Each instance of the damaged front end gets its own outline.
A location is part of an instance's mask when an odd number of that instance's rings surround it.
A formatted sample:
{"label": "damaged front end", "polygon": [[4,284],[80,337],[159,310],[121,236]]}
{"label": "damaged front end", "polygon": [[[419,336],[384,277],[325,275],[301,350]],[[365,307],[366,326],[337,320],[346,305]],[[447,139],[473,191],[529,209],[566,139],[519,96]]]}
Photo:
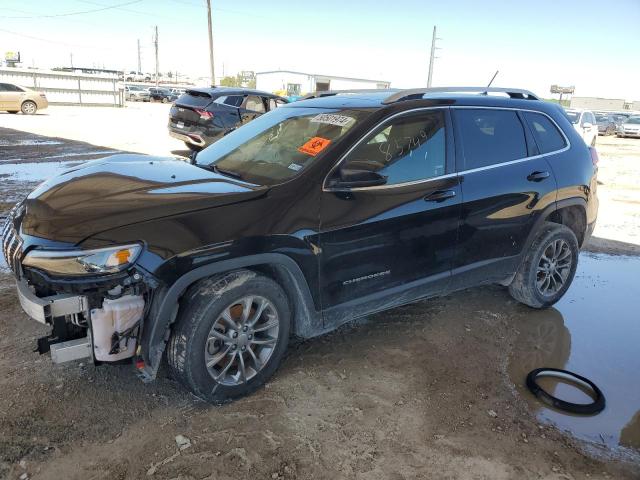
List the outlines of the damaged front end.
{"label": "damaged front end", "polygon": [[4,257],[17,278],[17,293],[22,308],[32,319],[52,327],[51,334],[38,340],[36,350],[42,354],[50,352],[53,363],[59,363],[91,357],[95,364],[106,363],[119,363],[137,361],[140,356],[140,338],[144,319],[149,307],[156,282],[149,274],[134,265],[143,247],[139,244],[134,244],[87,250],[77,249],[30,248],[25,255],[22,250],[23,243],[11,215],[2,231],[2,244]]}

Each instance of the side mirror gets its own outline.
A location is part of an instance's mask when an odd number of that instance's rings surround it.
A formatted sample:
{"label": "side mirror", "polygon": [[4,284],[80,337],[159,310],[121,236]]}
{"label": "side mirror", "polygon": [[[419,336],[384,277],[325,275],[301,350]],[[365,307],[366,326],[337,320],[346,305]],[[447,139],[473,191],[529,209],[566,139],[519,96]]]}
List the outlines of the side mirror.
{"label": "side mirror", "polygon": [[331,187],[354,188],[385,185],[387,181],[387,177],[375,172],[369,170],[351,169],[346,168],[340,170],[339,178],[334,179],[331,183]]}
{"label": "side mirror", "polygon": [[589,129],[593,126],[592,123],[588,122],[586,122],[583,124],[583,128],[585,129]]}

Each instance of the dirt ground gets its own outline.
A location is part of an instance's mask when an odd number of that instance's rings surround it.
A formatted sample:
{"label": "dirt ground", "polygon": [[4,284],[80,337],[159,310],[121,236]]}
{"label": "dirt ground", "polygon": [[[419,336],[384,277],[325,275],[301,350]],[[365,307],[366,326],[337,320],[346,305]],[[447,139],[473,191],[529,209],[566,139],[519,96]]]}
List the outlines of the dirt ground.
{"label": "dirt ground", "polygon": [[[509,377],[509,362],[514,351],[538,346],[523,347],[518,336],[536,321],[536,313],[512,300],[502,287],[477,288],[375,315],[326,336],[292,344],[280,369],[266,387],[251,396],[222,407],[211,407],[185,392],[163,371],[155,383],[143,385],[128,366],[100,367],[78,362],[56,366],[33,351],[35,339],[49,332],[44,327],[26,318],[17,301],[12,277],[0,271],[0,478],[75,479],[399,479],[640,479],[640,456],[584,442],[541,421]],[[600,252],[632,255],[640,253],[640,140],[600,138],[600,214],[596,233],[588,248]],[[16,181],[16,185],[1,192],[0,210],[5,210],[26,184],[7,176],[2,182]],[[179,434],[189,439],[187,448],[179,450],[175,438]],[[21,128],[7,125],[9,119],[0,114],[0,127]],[[22,126],[25,131],[46,135],[36,127]],[[98,143],[106,147],[125,148],[116,144]],[[47,147],[38,150],[46,158]]]}

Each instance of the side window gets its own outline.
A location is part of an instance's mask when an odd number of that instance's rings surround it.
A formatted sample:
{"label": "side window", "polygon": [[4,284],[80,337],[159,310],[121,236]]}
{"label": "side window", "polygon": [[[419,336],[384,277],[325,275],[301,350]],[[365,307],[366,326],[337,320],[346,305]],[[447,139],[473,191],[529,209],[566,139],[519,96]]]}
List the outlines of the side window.
{"label": "side window", "polygon": [[3,83],[0,83],[0,92],[4,92],[8,91],[7,86],[8,88],[8,85]]}
{"label": "side window", "polygon": [[426,113],[398,118],[380,127],[370,134],[357,148],[352,151],[342,164],[341,168],[373,171],[387,177],[386,185],[390,185],[427,179],[445,174],[446,161],[445,150],[445,128],[444,115],[442,111],[433,111]]}
{"label": "side window", "polygon": [[220,96],[214,99],[214,103],[218,103],[227,105],[235,107],[240,107],[244,99],[243,96],[237,95],[223,95],[225,96]]}
{"label": "side window", "polygon": [[526,121],[532,132],[535,141],[541,154],[547,153],[559,150],[565,147],[566,143],[562,135],[549,118],[541,114],[529,112],[523,112]]}
{"label": "side window", "polygon": [[481,109],[456,109],[455,114],[464,152],[464,157],[462,171],[506,162],[527,157],[527,148],[523,126],[515,111],[507,110]]}
{"label": "side window", "polygon": [[248,110],[256,112],[265,113],[265,107],[261,97],[256,96],[252,95],[248,95],[246,100],[245,107]]}

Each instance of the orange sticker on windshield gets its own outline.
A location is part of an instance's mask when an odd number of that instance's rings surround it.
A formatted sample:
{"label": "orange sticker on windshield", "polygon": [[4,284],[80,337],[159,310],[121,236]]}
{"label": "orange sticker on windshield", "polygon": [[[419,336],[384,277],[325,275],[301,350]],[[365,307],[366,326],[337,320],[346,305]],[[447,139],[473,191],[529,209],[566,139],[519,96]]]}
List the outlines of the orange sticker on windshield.
{"label": "orange sticker on windshield", "polygon": [[309,154],[307,155],[315,156],[327,147],[331,142],[330,140],[320,137],[314,137],[297,149],[302,153]]}

